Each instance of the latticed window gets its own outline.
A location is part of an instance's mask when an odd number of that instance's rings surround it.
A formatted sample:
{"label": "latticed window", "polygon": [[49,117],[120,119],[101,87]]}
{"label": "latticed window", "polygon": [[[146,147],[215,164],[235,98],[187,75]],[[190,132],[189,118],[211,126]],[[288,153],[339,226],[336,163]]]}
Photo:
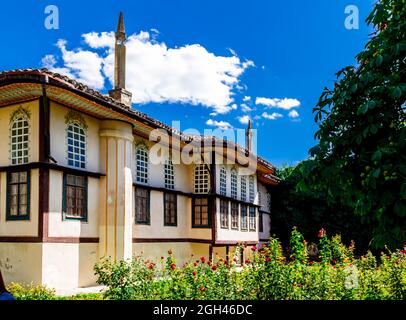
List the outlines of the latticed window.
{"label": "latticed window", "polygon": [[164,165],[165,184],[165,188],[172,189],[174,189],[174,167],[171,159],[166,159]]}
{"label": "latticed window", "polygon": [[249,202],[253,203],[255,198],[254,183],[254,178],[255,177],[251,176],[249,178]]}
{"label": "latticed window", "polygon": [[248,230],[248,223],[247,206],[245,205],[241,205],[241,230]]}
{"label": "latticed window", "polygon": [[209,215],[209,203],[207,198],[194,198],[193,201],[193,226],[196,227],[208,227],[210,226]]}
{"label": "latticed window", "polygon": [[139,224],[149,224],[150,222],[150,194],[149,190],[142,188],[137,187],[135,191],[135,215],[136,223]]}
{"label": "latticed window", "polygon": [[225,168],[226,167],[221,167],[220,172],[220,187],[220,194],[224,196],[226,196],[227,190],[227,172]]}
{"label": "latticed window", "polygon": [[238,203],[234,202],[231,202],[231,228],[234,229],[238,229],[239,227],[239,216]]}
{"label": "latticed window", "polygon": [[68,124],[67,131],[68,156],[68,165],[73,166],[79,168],[86,168],[86,136],[85,131],[82,125],[77,122],[72,122]]}
{"label": "latticed window", "polygon": [[224,200],[220,200],[220,222],[221,228],[229,228],[229,220],[228,216],[229,210],[229,205],[228,201]]}
{"label": "latticed window", "polygon": [[237,173],[235,169],[232,169],[231,172],[231,197],[235,199],[237,199]]}
{"label": "latticed window", "polygon": [[83,176],[79,176],[68,174],[64,174],[64,190],[63,207],[64,217],[68,219],[79,219],[83,220],[87,219],[87,177]]}
{"label": "latticed window", "polygon": [[29,123],[27,118],[22,115],[18,115],[13,121],[11,125],[10,145],[11,149],[11,165],[19,164],[23,164],[29,162]]}
{"label": "latticed window", "polygon": [[240,194],[241,198],[242,201],[246,201],[247,193],[247,183],[246,176],[241,176],[241,190]]}
{"label": "latticed window", "polygon": [[194,192],[198,194],[203,194],[208,193],[210,188],[209,177],[209,172],[206,164],[200,164],[195,167],[194,174]]}
{"label": "latticed window", "polygon": [[8,173],[7,182],[8,180],[7,197],[7,220],[20,220],[29,219],[29,172],[25,171],[20,172],[12,172]]}
{"label": "latticed window", "polygon": [[167,226],[176,226],[177,224],[177,195],[173,193],[164,193],[164,225]]}
{"label": "latticed window", "polygon": [[254,207],[250,207],[249,210],[249,230],[252,231],[256,231],[256,208]]}
{"label": "latticed window", "polygon": [[149,177],[148,171],[148,167],[149,157],[148,150],[145,146],[141,146],[136,149],[136,182],[143,183],[148,183],[148,175]]}

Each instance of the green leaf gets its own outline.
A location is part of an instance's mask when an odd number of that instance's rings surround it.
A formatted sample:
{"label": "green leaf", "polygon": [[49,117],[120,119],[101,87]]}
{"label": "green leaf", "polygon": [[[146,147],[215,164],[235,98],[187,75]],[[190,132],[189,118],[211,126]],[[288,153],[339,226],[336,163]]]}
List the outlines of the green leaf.
{"label": "green leaf", "polygon": [[400,98],[402,94],[402,91],[400,87],[395,87],[393,88],[391,93],[392,97],[396,98]]}
{"label": "green leaf", "polygon": [[376,62],[377,66],[381,66],[381,65],[383,61],[383,56],[382,55],[378,55],[376,59]]}
{"label": "green leaf", "polygon": [[378,178],[380,174],[381,170],[380,168],[376,168],[378,169],[374,170],[373,175],[373,177]]}
{"label": "green leaf", "polygon": [[371,160],[374,161],[380,161],[382,157],[382,152],[379,150],[377,150],[372,156]]}

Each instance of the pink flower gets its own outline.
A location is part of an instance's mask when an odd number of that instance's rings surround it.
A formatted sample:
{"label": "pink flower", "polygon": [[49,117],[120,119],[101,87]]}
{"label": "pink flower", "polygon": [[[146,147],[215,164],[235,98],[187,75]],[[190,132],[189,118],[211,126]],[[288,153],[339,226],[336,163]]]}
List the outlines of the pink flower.
{"label": "pink flower", "polygon": [[174,263],[173,262],[170,266],[172,270],[175,270],[176,268],[176,264]]}
{"label": "pink flower", "polygon": [[318,236],[320,238],[324,237],[326,233],[325,229],[323,228],[322,227],[319,231]]}
{"label": "pink flower", "polygon": [[257,249],[257,247],[256,246],[252,246],[251,250],[254,251],[258,250]]}

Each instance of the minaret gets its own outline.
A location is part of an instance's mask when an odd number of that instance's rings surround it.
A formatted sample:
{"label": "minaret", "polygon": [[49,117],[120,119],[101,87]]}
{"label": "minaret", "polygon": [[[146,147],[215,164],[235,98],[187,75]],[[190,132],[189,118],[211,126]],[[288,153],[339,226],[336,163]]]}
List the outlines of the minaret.
{"label": "minaret", "polygon": [[117,30],[115,34],[115,54],[114,77],[114,89],[109,91],[109,96],[117,100],[122,103],[131,108],[131,104],[132,94],[125,89],[126,62],[126,48],[125,44],[126,38],[123,16],[123,14],[121,11],[118,20]]}
{"label": "minaret", "polygon": [[248,151],[251,152],[252,152],[252,142],[253,132],[251,124],[251,120],[249,120],[245,135],[246,135],[246,142],[245,146]]}

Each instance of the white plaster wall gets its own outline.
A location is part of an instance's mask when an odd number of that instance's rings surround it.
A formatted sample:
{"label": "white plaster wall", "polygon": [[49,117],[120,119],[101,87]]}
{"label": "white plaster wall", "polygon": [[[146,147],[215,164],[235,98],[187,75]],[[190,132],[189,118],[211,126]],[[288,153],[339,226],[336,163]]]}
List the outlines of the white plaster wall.
{"label": "white plaster wall", "polygon": [[[50,108],[50,142],[51,154],[57,161],[59,165],[67,166],[67,146],[66,129],[65,116],[71,110],[55,102],[51,101]],[[86,169],[88,171],[100,172],[100,154],[99,147],[100,149],[99,126],[99,120],[82,113],[80,113],[83,117],[88,127],[87,130]]]}
{"label": "white plaster wall", "polygon": [[94,265],[98,262],[99,256],[98,252],[99,252],[97,243],[81,243],[79,246],[79,262],[78,266],[79,270],[79,276],[78,283],[79,287],[83,287],[95,285],[97,278],[94,273]]}
{"label": "white plaster wall", "polygon": [[172,242],[158,243],[133,243],[133,255],[142,255],[146,259],[150,259],[159,263],[162,256],[166,259],[168,255],[168,251],[171,250],[176,260],[177,265],[180,266],[185,263],[194,261],[198,259],[202,256],[206,257],[207,260],[209,256],[209,245],[207,244],[194,243],[180,242]]}
{"label": "white plaster wall", "polygon": [[150,225],[135,224],[135,200],[133,203],[133,238],[186,238],[207,239],[211,239],[211,229],[203,228],[192,228],[191,199],[187,197],[179,195],[177,197],[177,226],[164,226],[163,192],[151,190],[150,195]]}
{"label": "white plaster wall", "polygon": [[260,233],[259,238],[262,239],[268,239],[270,236],[271,218],[270,214],[267,214],[263,213],[263,232]]}
{"label": "white plaster wall", "polygon": [[42,283],[51,288],[64,289],[77,288],[79,284],[78,280],[79,278],[79,244],[65,243],[43,243],[42,270]]}
{"label": "white plaster wall", "polygon": [[39,100],[34,100],[34,101],[22,103],[0,108],[0,151],[0,166],[6,166],[10,165],[10,148],[9,144],[10,140],[10,117],[12,113],[20,107],[26,109],[30,114],[29,144],[29,162],[34,162],[38,161],[39,157]]}
{"label": "white plaster wall", "polygon": [[39,175],[39,169],[32,169],[30,172],[30,219],[28,220],[6,221],[6,205],[7,183],[7,176],[6,172],[1,172],[0,175],[0,236],[38,236],[38,197]]}
{"label": "white plaster wall", "polygon": [[0,267],[5,283],[16,282],[26,284],[42,284],[42,244],[38,243],[9,243],[5,242],[0,244]]}
{"label": "white plaster wall", "polygon": [[258,192],[261,192],[261,208],[259,208],[263,211],[270,212],[270,196],[268,193],[266,186],[259,182],[258,183]]}
{"label": "white plaster wall", "polygon": [[63,220],[62,208],[63,190],[63,173],[59,171],[50,170],[49,207],[49,227],[48,231],[50,237],[98,237],[99,227],[99,205],[100,199],[99,195],[100,191],[99,183],[99,179],[88,177],[88,217],[87,221],[73,220]]}

